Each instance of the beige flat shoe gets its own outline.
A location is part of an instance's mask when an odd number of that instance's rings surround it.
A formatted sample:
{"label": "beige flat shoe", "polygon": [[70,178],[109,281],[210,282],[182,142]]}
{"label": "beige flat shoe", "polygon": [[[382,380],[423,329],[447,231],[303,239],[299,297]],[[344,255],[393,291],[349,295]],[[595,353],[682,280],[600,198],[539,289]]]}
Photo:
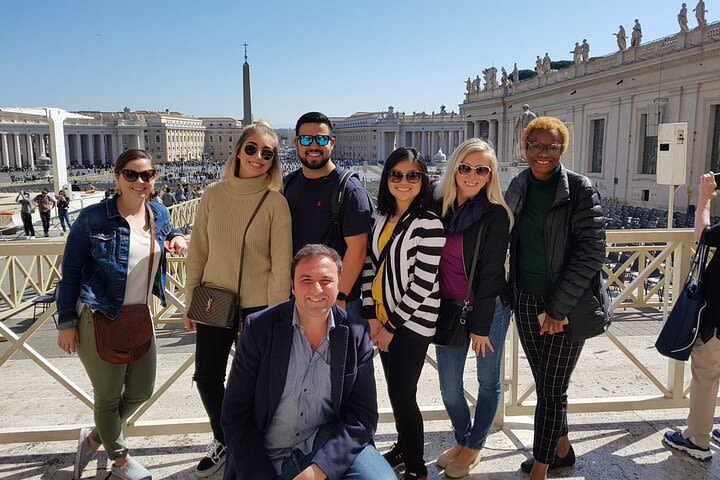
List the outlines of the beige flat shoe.
{"label": "beige flat shoe", "polygon": [[470,464],[466,465],[459,465],[456,463],[458,459],[457,457],[449,462],[449,463],[445,469],[445,476],[451,478],[462,478],[468,475],[472,469],[481,461],[481,456],[479,451],[477,455],[474,459]]}
{"label": "beige flat shoe", "polygon": [[457,457],[464,447],[461,445],[455,445],[437,457],[436,464],[439,469],[445,469],[452,460]]}

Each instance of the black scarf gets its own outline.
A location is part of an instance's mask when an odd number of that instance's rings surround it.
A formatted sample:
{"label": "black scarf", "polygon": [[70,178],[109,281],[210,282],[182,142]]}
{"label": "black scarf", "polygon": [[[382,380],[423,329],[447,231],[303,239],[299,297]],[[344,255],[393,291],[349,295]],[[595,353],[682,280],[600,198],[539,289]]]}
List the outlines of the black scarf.
{"label": "black scarf", "polygon": [[464,232],[482,218],[489,208],[489,202],[484,188],[472,199],[465,202],[458,209],[456,201],[448,213],[443,219],[443,224],[447,235],[453,235]]}

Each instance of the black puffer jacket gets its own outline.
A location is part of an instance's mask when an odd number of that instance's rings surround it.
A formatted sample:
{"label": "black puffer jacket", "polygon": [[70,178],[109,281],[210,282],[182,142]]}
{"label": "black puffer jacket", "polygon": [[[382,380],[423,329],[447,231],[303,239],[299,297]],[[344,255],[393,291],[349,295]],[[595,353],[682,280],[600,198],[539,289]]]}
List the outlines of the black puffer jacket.
{"label": "black puffer jacket", "polygon": [[[545,298],[545,309],[548,315],[557,320],[568,318],[567,335],[571,341],[583,340],[598,335],[607,329],[611,320],[610,302],[603,286],[601,271],[605,256],[605,228],[599,194],[587,177],[561,167],[560,176],[554,201],[546,219],[544,233],[547,258],[547,270],[550,292]],[[530,173],[529,167],[513,179],[506,193],[506,200],[515,217],[517,223],[521,223]],[[510,242],[510,284],[517,293],[516,270],[518,236],[519,228],[514,228]]]}

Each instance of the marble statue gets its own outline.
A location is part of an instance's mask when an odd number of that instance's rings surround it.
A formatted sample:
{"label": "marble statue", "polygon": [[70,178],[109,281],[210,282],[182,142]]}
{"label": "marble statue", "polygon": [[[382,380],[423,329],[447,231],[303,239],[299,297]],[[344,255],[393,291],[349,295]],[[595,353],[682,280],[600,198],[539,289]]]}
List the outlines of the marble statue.
{"label": "marble statue", "polygon": [[677,17],[681,32],[688,32],[689,30],[687,15],[687,7],[686,3],[682,3],[682,6],[679,13]]}
{"label": "marble statue", "polygon": [[497,80],[497,69],[494,67],[490,67],[482,71],[484,75],[484,80],[485,82],[483,90],[490,90],[498,87]]}
{"label": "marble statue", "polygon": [[620,51],[624,51],[627,47],[626,42],[627,36],[626,38],[626,33],[624,27],[620,24],[618,32],[613,34],[617,37],[617,44]]}
{"label": "marble statue", "polygon": [[543,60],[538,56],[540,55],[536,56],[536,67],[535,69],[538,77],[543,75]]}
{"label": "marble statue", "polygon": [[581,47],[577,41],[575,45],[574,49],[569,52],[573,54],[573,61],[576,66],[580,64],[581,58]]}
{"label": "marble statue", "polygon": [[519,78],[519,71],[517,65],[517,63],[514,63],[514,67],[512,73],[513,88],[515,88],[515,85],[519,83],[520,79]]}
{"label": "marble statue", "polygon": [[528,104],[524,104],[522,107],[522,112],[518,117],[515,123],[514,130],[513,159],[519,159],[526,160],[526,157],[522,140],[524,130],[533,119],[537,118],[537,115],[531,111]]}
{"label": "marble statue", "polygon": [[642,31],[640,23],[638,19],[635,19],[635,24],[633,28],[631,39],[631,47],[639,47],[641,43]]}
{"label": "marble statue", "polygon": [[587,39],[583,39],[583,44],[582,42],[581,49],[582,61],[587,64],[589,60],[589,44],[587,41]]}
{"label": "marble statue", "polygon": [[467,93],[471,93],[472,91],[472,82],[469,76],[466,82],[466,87]]}
{"label": "marble statue", "polygon": [[503,94],[507,95],[509,88],[509,81],[508,74],[505,68],[501,66],[501,85],[503,90]]}
{"label": "marble statue", "polygon": [[551,70],[551,60],[547,51],[543,59],[543,73],[546,75],[550,74]]}
{"label": "marble statue", "polygon": [[474,91],[476,92],[480,91],[481,81],[479,75],[476,75],[476,78],[473,83],[474,83]]}
{"label": "marble statue", "polygon": [[696,19],[699,27],[707,26],[707,23],[705,17],[705,13],[707,13],[707,10],[705,10],[705,3],[703,0],[699,0],[695,9],[692,10],[695,12]]}

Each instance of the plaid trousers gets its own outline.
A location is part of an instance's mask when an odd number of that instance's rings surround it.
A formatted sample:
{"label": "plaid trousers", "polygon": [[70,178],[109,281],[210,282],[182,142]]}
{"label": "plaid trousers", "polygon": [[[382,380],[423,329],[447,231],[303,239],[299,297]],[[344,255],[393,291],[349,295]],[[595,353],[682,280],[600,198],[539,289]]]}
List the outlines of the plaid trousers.
{"label": "plaid trousers", "polygon": [[541,335],[538,314],[544,312],[544,297],[520,291],[516,311],[516,320],[520,341],[527,357],[536,385],[537,404],[534,417],[534,434],[533,455],[536,460],[549,465],[555,457],[555,451],[559,438],[568,434],[567,417],[567,391],[572,373],[576,365],[585,341],[573,342],[568,341],[564,332],[552,335],[548,334]]}

